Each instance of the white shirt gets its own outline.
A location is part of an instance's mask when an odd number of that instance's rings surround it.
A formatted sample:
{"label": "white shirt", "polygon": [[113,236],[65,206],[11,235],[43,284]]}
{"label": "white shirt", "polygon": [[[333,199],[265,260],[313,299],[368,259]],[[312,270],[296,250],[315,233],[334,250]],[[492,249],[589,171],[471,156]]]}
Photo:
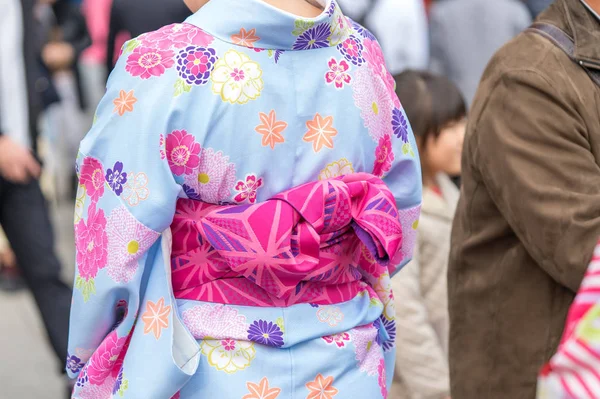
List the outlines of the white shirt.
{"label": "white shirt", "polygon": [[392,74],[397,74],[406,69],[427,69],[429,62],[428,22],[425,7],[423,0],[337,0],[346,15],[356,20],[361,18],[366,12],[365,25],[377,38],[383,50],[388,68]]}
{"label": "white shirt", "polygon": [[31,142],[29,129],[28,98],[23,51],[23,39],[22,8],[19,0],[0,0],[0,49],[0,112],[2,116],[2,124],[0,128],[3,134],[10,137],[23,146],[31,147]]}

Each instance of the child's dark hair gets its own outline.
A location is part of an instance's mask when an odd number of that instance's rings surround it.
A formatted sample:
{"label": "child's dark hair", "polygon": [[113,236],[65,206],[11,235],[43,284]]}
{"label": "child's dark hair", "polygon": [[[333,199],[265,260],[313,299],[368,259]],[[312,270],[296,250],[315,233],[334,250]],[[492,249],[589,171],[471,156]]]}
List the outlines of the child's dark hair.
{"label": "child's dark hair", "polygon": [[424,146],[431,135],[436,138],[440,135],[441,130],[450,123],[459,121],[467,116],[467,108],[464,99],[458,88],[447,78],[423,71],[408,70],[395,76],[396,86],[396,92],[402,103],[412,127],[415,136],[420,139],[420,144]]}

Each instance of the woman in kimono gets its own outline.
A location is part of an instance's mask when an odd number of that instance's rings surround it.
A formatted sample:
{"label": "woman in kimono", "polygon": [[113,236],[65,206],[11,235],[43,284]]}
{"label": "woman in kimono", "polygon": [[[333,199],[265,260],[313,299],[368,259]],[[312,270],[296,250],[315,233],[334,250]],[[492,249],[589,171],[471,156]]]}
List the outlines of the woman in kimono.
{"label": "woman in kimono", "polygon": [[421,177],[416,145],[377,41],[370,33],[344,16],[334,0],[320,0],[318,7],[305,0],[189,0],[194,15],[181,24],[172,25],[128,41],[112,75],[92,129],[82,143],[77,163],[80,182],[75,219],[77,262],[67,371],[76,381],[73,398],[281,398],[385,398],[393,377],[395,317],[390,277],[411,259],[421,199]]}

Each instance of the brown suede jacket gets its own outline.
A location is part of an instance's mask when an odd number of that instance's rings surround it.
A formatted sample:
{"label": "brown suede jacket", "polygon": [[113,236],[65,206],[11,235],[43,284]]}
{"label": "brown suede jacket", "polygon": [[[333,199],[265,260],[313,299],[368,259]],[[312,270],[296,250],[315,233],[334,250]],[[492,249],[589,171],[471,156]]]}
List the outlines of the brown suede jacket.
{"label": "brown suede jacket", "polygon": [[[470,117],[463,163],[463,189],[454,224],[449,270],[450,356],[452,399],[535,399],[537,372],[557,349],[569,307],[580,284],[600,233],[600,87],[594,83],[584,69],[546,38],[526,31],[496,53],[483,77]],[[590,69],[600,69],[600,23],[579,0],[557,0],[538,20],[556,25],[574,38],[577,60]]]}

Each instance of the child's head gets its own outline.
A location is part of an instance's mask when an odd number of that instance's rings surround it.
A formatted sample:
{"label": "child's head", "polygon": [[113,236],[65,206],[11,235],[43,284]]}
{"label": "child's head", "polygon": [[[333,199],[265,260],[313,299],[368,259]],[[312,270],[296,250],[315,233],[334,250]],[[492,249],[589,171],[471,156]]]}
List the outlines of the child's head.
{"label": "child's head", "polygon": [[462,148],[466,125],[467,110],[465,102],[458,88],[445,77],[435,75],[428,72],[406,71],[395,77],[397,87],[396,91],[403,104],[404,108],[412,127],[420,152],[424,181],[428,183],[437,173],[445,173],[452,176],[460,175]]}

